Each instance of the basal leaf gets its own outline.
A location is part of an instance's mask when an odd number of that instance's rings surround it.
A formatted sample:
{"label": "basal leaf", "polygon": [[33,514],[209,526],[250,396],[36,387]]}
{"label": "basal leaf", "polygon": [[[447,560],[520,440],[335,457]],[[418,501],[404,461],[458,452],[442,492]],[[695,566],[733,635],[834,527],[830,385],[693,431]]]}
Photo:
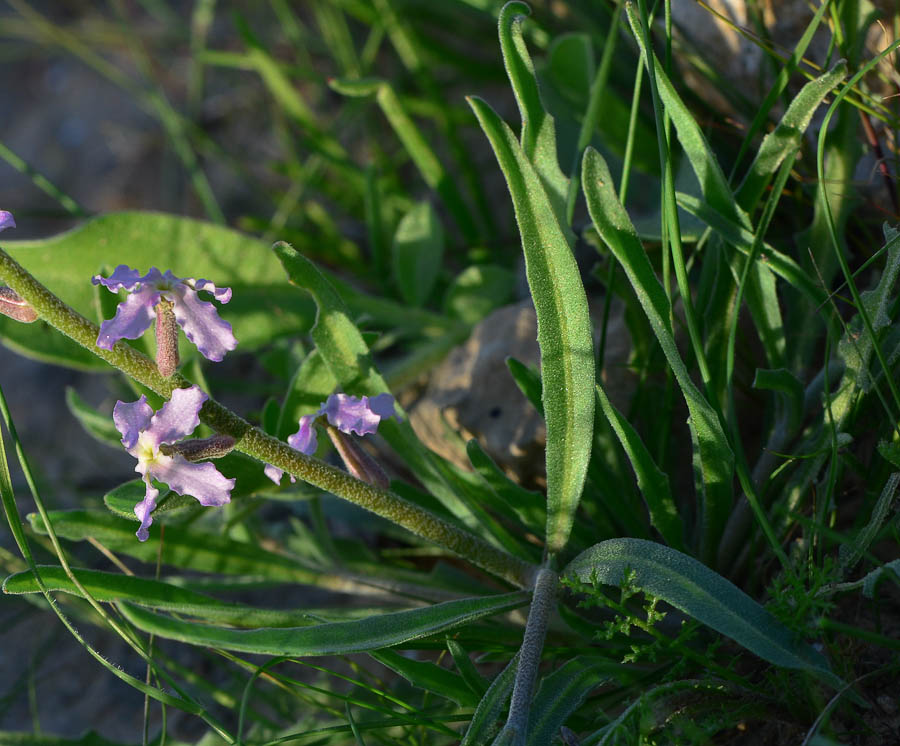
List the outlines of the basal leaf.
{"label": "basal leaf", "polygon": [[583,169],[583,187],[590,215],[598,232],[621,264],[648,319],[684,396],[689,412],[689,425],[696,443],[696,454],[702,479],[701,552],[710,558],[730,513],[732,498],[732,479],[734,458],[717,414],[693,383],[677,348],[672,330],[669,325],[670,307],[664,290],[653,270],[628,216],[618,199],[608,167],[600,154],[591,148],[586,151]]}
{"label": "basal leaf", "polygon": [[633,583],[645,592],[661,599],[731,639],[770,663],[783,667],[810,671],[831,684],[840,687],[840,679],[830,671],[826,659],[805,642],[798,640],[766,610],[736,586],[695,559],[663,545],[644,540],[623,538],[606,540],[578,555],[561,574],[584,583],[623,584],[628,573],[633,573]]}
{"label": "basal leaf", "polygon": [[124,616],[139,629],[157,636],[196,645],[257,654],[298,657],[328,655],[338,655],[382,649],[435,634],[490,616],[506,612],[526,604],[530,596],[528,592],[516,592],[488,597],[450,601],[426,607],[378,615],[363,619],[295,628],[266,628],[239,630],[186,622],[146,610],[132,604],[120,602],[119,606]]}
{"label": "basal leaf", "polygon": [[571,714],[578,708],[590,692],[607,681],[607,677],[603,675],[589,662],[578,659],[574,659],[565,663],[562,667],[543,678],[533,701],[529,717],[526,743],[530,746],[541,746],[550,743]]}
{"label": "basal leaf", "polygon": [[583,487],[592,443],[594,399],[594,376],[593,331],[581,278],[570,247],[543,184],[510,129],[485,102],[472,98],[470,103],[495,152],[512,198],[525,256],[526,272],[537,316],[543,386],[542,400],[547,424],[547,445],[546,449],[548,512],[547,543],[551,553],[559,552],[567,542]]}

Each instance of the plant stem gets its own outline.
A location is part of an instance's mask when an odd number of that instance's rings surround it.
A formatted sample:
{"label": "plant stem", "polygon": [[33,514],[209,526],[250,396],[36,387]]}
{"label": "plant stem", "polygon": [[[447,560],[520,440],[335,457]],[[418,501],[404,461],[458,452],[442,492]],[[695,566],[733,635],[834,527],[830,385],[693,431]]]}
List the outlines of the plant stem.
{"label": "plant stem", "polygon": [[558,575],[548,568],[542,568],[537,573],[533,594],[516,673],[507,722],[503,729],[511,746],[525,746],[530,709],[551,611],[554,607],[558,582]]}
{"label": "plant stem", "polygon": [[[244,419],[210,398],[201,409],[200,420],[218,432],[234,437],[236,450],[275,466],[313,485],[366,509],[403,527],[420,537],[444,547],[485,570],[519,587],[529,587],[537,570],[535,566],[511,555],[467,531],[384,489],[365,483],[324,462],[296,451],[288,445],[252,426]],[[4,251],[0,248],[0,279],[27,301],[43,320],[108,363],[162,396],[169,399],[173,390],[191,385],[190,381],[177,372],[167,379],[162,376],[153,360],[123,342],[116,343],[112,350],[103,350],[95,345],[100,328],[61,301]]]}

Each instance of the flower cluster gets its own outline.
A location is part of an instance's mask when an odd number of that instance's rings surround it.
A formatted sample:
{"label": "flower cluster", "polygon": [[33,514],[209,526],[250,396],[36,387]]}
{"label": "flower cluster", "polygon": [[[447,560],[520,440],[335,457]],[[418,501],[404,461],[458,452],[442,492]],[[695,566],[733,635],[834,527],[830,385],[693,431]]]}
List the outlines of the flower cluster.
{"label": "flower cluster", "polygon": [[[194,496],[203,506],[220,506],[229,502],[235,479],[227,479],[210,463],[190,463],[180,451],[177,442],[191,434],[199,424],[199,411],[208,397],[196,385],[186,389],[176,389],[158,412],[154,413],[144,396],[132,403],[117,402],[113,414],[115,426],[122,436],[122,445],[138,461],[135,471],[141,475],[146,486],[144,499],[135,505],[134,511],[141,523],[137,533],[139,540],[147,540],[152,519],[151,515],[160,493],[153,485],[154,480],[165,484],[179,494]],[[192,447],[186,444],[185,453]]]}
{"label": "flower cluster", "polygon": [[[325,415],[329,424],[341,433],[363,435],[375,433],[381,420],[390,417],[398,418],[395,411],[394,398],[389,394],[384,393],[373,397],[364,396],[359,398],[340,393],[329,396],[316,413],[302,416],[299,421],[299,430],[287,438],[287,442],[293,448],[307,455],[315,454],[317,446],[317,439],[314,423],[320,416]],[[271,465],[266,465],[264,474],[279,485],[284,471]]]}
{"label": "flower cluster", "polygon": [[201,300],[197,291],[208,291],[219,303],[228,303],[231,298],[231,288],[218,288],[207,279],[177,278],[168,269],[164,274],[154,267],[145,275],[124,265],[119,265],[108,279],[96,274],[91,281],[96,285],[102,285],[114,293],[124,289],[131,294],[120,304],[113,318],[102,323],[97,341],[97,347],[110,350],[119,339],[136,339],[144,333],[156,318],[157,324],[158,365],[163,376],[171,376],[177,365],[177,344],[175,323],[183,328],[187,337],[208,360],[221,361],[227,352],[235,349],[237,343],[230,324],[220,318],[212,303]]}

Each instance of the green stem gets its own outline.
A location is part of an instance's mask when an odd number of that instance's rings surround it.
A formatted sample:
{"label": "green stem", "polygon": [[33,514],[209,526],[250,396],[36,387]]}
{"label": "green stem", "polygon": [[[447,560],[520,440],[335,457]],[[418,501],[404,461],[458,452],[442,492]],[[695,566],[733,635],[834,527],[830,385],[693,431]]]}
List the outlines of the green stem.
{"label": "green stem", "polygon": [[[237,450],[283,470],[311,484],[368,510],[404,528],[461,556],[481,568],[519,587],[530,587],[537,568],[529,563],[514,557],[465,530],[386,490],[363,482],[324,462],[296,451],[284,442],[268,435],[222,405],[210,398],[200,411],[200,420],[218,432],[235,438]],[[68,306],[41,284],[10,256],[0,248],[0,279],[27,301],[43,320],[108,363],[167,399],[175,389],[192,385],[189,380],[177,373],[168,378],[161,376],[153,360],[121,341],[109,351],[96,347],[99,327]]]}

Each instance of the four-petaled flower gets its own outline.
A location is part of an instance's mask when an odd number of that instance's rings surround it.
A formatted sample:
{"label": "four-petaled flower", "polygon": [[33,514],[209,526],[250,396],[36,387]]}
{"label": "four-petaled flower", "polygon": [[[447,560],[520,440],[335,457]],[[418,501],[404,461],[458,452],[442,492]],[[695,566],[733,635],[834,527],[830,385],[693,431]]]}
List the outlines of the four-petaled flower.
{"label": "four-petaled flower", "polygon": [[[313,422],[324,413],[332,426],[344,433],[362,435],[375,433],[381,420],[392,416],[399,419],[395,411],[393,395],[383,393],[373,397],[364,396],[360,398],[340,393],[330,395],[317,412],[300,417],[298,431],[286,439],[291,448],[311,456],[317,449],[317,437]],[[279,485],[284,471],[267,463],[264,472],[274,482]]]}
{"label": "four-petaled flower", "polygon": [[236,479],[226,479],[212,463],[191,463],[173,449],[161,449],[165,445],[170,445],[187,436],[199,425],[199,411],[208,397],[196,385],[189,388],[174,390],[170,400],[155,414],[143,394],[138,401],[130,403],[117,402],[113,414],[115,426],[122,435],[122,443],[128,452],[139,461],[134,470],[142,475],[146,488],[144,499],[135,505],[134,511],[141,523],[136,536],[142,541],[147,540],[152,519],[151,515],[160,493],[152,484],[153,480],[164,483],[178,494],[194,496],[203,506],[220,506],[230,502],[230,494]]}
{"label": "four-petaled flower", "polygon": [[155,266],[145,275],[120,264],[108,279],[96,274],[92,279],[93,285],[101,284],[113,292],[123,289],[131,293],[126,300],[119,304],[115,317],[102,323],[97,341],[97,347],[109,350],[120,338],[137,339],[148,329],[156,316],[158,306],[164,301],[164,308],[169,304],[178,325],[183,328],[187,337],[208,360],[221,361],[226,353],[236,347],[237,343],[230,324],[220,318],[212,303],[199,299],[198,291],[208,291],[219,303],[227,303],[231,298],[231,288],[218,288],[209,280],[175,277],[169,269],[163,274]]}

